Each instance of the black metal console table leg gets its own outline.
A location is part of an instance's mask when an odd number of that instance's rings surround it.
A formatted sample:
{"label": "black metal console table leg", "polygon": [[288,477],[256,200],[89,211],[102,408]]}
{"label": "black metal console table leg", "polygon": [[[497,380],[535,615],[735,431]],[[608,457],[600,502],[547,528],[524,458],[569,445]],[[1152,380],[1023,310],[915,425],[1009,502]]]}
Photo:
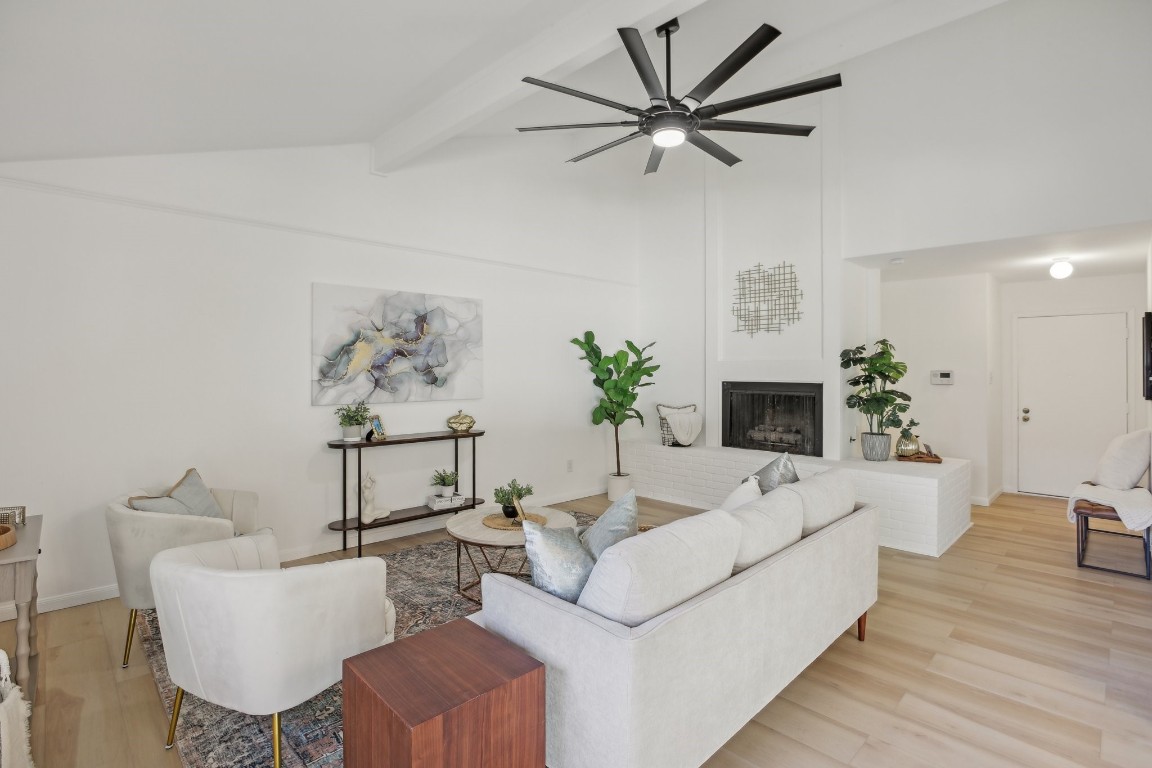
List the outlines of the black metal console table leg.
{"label": "black metal console table leg", "polygon": [[357,556],[358,558],[362,556],[362,543],[363,521],[362,516],[363,506],[362,495],[363,491],[362,476],[362,449],[358,447],[357,452]]}
{"label": "black metal console table leg", "polygon": [[[341,450],[342,462],[342,521],[347,518],[347,450]],[[346,551],[348,546],[347,537],[347,529],[346,525],[342,525],[342,551]]]}

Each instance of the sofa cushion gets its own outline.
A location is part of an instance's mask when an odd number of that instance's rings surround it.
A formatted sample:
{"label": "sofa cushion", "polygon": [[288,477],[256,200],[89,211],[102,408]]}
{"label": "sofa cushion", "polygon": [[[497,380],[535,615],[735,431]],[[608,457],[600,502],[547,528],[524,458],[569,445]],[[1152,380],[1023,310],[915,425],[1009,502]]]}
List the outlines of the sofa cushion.
{"label": "sofa cushion", "polygon": [[733,511],[732,515],[742,527],[742,535],[732,573],[741,571],[795,543],[800,540],[804,521],[803,504],[799,495],[783,486]]}
{"label": "sofa cushion", "polygon": [[578,605],[613,621],[633,628],[729,578],[740,543],[741,527],[728,511],[712,510],[658,527],[642,535],[629,538],[604,551],[594,568],[578,601]]}
{"label": "sofa cushion", "polygon": [[1110,443],[1104,454],[1098,462],[1093,480],[1094,484],[1117,490],[1129,490],[1136,486],[1150,466],[1150,430],[1144,429],[1115,437]]}
{"label": "sofa cushion", "polygon": [[578,537],[594,560],[599,559],[603,551],[622,540],[636,535],[638,510],[635,490],[630,490],[615,502],[589,527]]}
{"label": "sofa cushion", "polygon": [[157,497],[135,496],[128,499],[128,506],[139,511],[155,512],[225,518],[226,516],[195,468],[190,468],[166,495]]}
{"label": "sofa cushion", "polygon": [[785,490],[795,494],[800,498],[803,508],[803,518],[802,537],[807,536],[852,512],[855,505],[855,491],[850,475],[846,470],[831,469],[786,486]]}
{"label": "sofa cushion", "polygon": [[766,494],[781,485],[793,483],[800,479],[788,453],[784,454],[766,465],[754,474],[759,477],[759,483],[762,494]]}
{"label": "sofa cushion", "polygon": [[529,520],[525,520],[523,526],[526,554],[532,567],[532,584],[539,589],[569,602],[576,602],[596,562],[581,541],[574,527],[549,528]]}
{"label": "sofa cushion", "polygon": [[719,508],[731,512],[753,501],[760,499],[763,494],[760,488],[758,476],[752,475],[745,480],[721,502]]}

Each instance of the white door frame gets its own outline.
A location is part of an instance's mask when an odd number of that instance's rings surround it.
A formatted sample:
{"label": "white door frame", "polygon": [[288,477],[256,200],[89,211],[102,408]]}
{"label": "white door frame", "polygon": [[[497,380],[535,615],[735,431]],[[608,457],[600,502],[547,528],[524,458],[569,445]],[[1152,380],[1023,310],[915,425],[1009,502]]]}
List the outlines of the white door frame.
{"label": "white door frame", "polygon": [[1129,307],[1108,307],[1080,308],[1063,311],[1048,311],[1015,313],[1011,318],[1011,334],[1004,374],[1006,408],[1002,425],[1003,433],[1003,484],[1005,492],[1018,493],[1018,449],[1017,420],[1021,407],[1018,390],[1018,366],[1019,321],[1024,318],[1112,314],[1125,314],[1127,318],[1128,396],[1127,429],[1131,431],[1136,427],[1135,415],[1143,400],[1141,375],[1133,375],[1133,371],[1142,371],[1143,359],[1140,347],[1142,335],[1142,313]]}

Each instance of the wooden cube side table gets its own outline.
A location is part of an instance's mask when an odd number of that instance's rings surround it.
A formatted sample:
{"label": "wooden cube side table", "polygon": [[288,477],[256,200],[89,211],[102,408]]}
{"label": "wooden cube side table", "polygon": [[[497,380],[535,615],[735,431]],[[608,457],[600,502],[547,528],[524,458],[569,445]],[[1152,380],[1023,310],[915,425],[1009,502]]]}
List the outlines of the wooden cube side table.
{"label": "wooden cube side table", "polygon": [[346,768],[545,768],[545,666],[512,644],[463,618],[347,659],[343,667],[344,711],[344,759]]}

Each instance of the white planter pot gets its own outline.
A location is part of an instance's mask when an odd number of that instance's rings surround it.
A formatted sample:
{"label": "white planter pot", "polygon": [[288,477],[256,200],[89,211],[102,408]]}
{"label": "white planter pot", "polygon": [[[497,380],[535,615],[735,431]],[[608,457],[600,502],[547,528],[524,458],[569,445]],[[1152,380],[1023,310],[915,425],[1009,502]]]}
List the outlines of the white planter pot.
{"label": "white planter pot", "polygon": [[352,425],[354,426],[342,427],[343,435],[343,440],[348,441],[361,441],[366,431],[366,425]]}
{"label": "white planter pot", "polygon": [[607,493],[609,501],[616,501],[632,489],[632,482],[630,474],[617,475],[613,473],[608,475],[608,486]]}
{"label": "white planter pot", "polygon": [[447,485],[445,486],[438,486],[438,492],[439,496],[444,497],[451,497],[454,493],[454,485]]}

